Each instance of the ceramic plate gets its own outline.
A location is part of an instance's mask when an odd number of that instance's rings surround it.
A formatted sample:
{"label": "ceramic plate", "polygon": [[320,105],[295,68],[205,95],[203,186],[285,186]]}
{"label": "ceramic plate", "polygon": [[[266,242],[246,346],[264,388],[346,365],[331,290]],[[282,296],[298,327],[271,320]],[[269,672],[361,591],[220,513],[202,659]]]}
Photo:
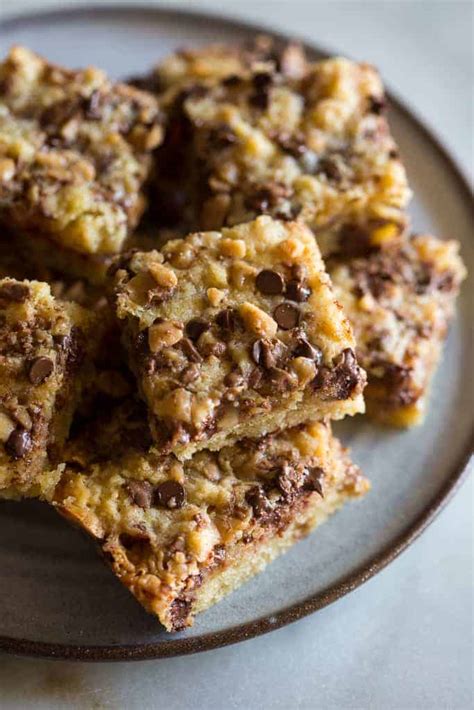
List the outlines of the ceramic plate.
{"label": "ceramic plate", "polygon": [[[429,415],[423,427],[408,431],[380,430],[361,417],[336,427],[336,431],[352,448],[353,456],[374,484],[372,491],[362,502],[349,505],[309,538],[300,543],[257,578],[200,617],[190,631],[168,636],[116,581],[97,556],[92,544],[45,506],[34,502],[0,505],[0,649],[16,653],[82,659],[132,659],[161,657],[199,651],[255,636],[288,623],[314,611],[352,590],[388,563],[426,527],[460,482],[472,438],[472,403],[469,399],[473,360],[468,330],[474,318],[466,284],[449,340],[433,386]],[[0,45],[3,54],[12,43],[22,43],[69,67],[96,64],[117,78],[141,73],[176,47],[217,41],[240,40],[256,33],[256,28],[199,15],[133,7],[128,9],[78,9],[25,17],[0,24]],[[462,243],[463,257],[473,273],[472,213],[469,191],[449,157],[418,121],[392,98],[391,121],[416,197],[412,206],[415,229],[458,238]],[[322,56],[315,48],[307,48],[315,56]]]}

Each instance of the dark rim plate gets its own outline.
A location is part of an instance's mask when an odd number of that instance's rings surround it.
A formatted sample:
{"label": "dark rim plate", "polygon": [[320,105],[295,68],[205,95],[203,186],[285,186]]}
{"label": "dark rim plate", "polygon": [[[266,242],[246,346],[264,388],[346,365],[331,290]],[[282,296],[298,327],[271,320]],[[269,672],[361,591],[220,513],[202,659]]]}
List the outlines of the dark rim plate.
{"label": "dark rim plate", "polygon": [[[296,604],[284,608],[272,615],[228,629],[191,638],[180,638],[164,643],[122,645],[89,646],[46,643],[0,636],[0,651],[16,654],[51,658],[99,661],[122,660],[141,660],[176,656],[209,650],[255,637],[291,623],[324,607],[352,591],[385,567],[412,543],[429,525],[459,488],[469,472],[467,466],[471,452],[471,445],[469,440],[464,450],[459,452],[441,487],[429,501],[413,523],[408,526],[377,554],[336,583]],[[113,13],[128,15],[150,15],[150,19],[155,21],[164,18],[191,20],[197,23],[207,25],[211,23],[217,28],[234,28],[251,33],[268,32],[281,41],[289,40],[283,33],[275,33],[271,29],[253,24],[190,11],[168,10],[146,6],[134,6],[102,7],[86,6],[27,14],[0,22],[0,31],[11,31],[47,21]],[[465,178],[449,153],[433,133],[398,99],[388,93],[390,103],[428,142],[456,188],[461,200],[465,202],[474,216],[471,190]],[[305,43],[306,50],[322,57],[330,55],[314,45]],[[474,438],[474,425],[472,431],[471,442]]]}

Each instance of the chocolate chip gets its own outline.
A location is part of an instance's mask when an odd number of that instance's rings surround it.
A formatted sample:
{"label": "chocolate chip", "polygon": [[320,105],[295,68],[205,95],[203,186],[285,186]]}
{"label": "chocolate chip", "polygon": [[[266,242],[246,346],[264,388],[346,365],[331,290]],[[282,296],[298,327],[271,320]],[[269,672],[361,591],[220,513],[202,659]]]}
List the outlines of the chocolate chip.
{"label": "chocolate chip", "polygon": [[385,111],[386,103],[383,97],[370,96],[368,100],[369,102],[369,112],[377,115],[381,115]]}
{"label": "chocolate chip", "polygon": [[254,75],[252,81],[255,91],[250,95],[249,100],[250,104],[259,109],[264,110],[269,106],[269,92],[273,79],[272,74],[261,72]]}
{"label": "chocolate chip", "polygon": [[178,343],[182,351],[189,360],[194,363],[198,363],[202,362],[202,358],[200,354],[190,339],[184,338]]}
{"label": "chocolate chip", "polygon": [[194,318],[189,321],[186,325],[185,330],[187,336],[193,341],[197,341],[202,334],[210,328],[210,323],[204,319],[198,318]]}
{"label": "chocolate chip", "polygon": [[259,486],[255,486],[246,492],[245,498],[248,504],[252,507],[255,518],[260,518],[271,512],[272,508],[268,499],[265,495],[262,488]]}
{"label": "chocolate chip", "polygon": [[292,301],[299,302],[306,302],[311,294],[311,289],[302,283],[296,280],[291,280],[287,285],[285,294],[288,299]]}
{"label": "chocolate chip", "polygon": [[267,369],[275,365],[275,359],[271,342],[265,339],[258,339],[253,343],[251,351],[252,357],[255,363]]}
{"label": "chocolate chip", "polygon": [[319,159],[319,161],[316,169],[316,173],[320,174],[324,174],[328,179],[336,182],[341,180],[343,176],[341,172],[340,168],[335,158],[328,157]]}
{"label": "chocolate chip", "polygon": [[17,459],[21,459],[28,453],[32,446],[32,441],[30,433],[25,428],[17,427],[10,435],[5,445],[5,448],[12,458]]}
{"label": "chocolate chip", "polygon": [[235,144],[237,140],[237,136],[227,124],[223,124],[212,129],[209,134],[209,142],[212,148],[217,149],[223,149]]}
{"label": "chocolate chip", "polygon": [[363,386],[364,382],[363,376],[358,364],[354,353],[350,348],[346,348],[334,359],[332,368],[326,367],[321,367],[314,380],[314,387],[323,391],[326,398],[330,399],[341,400],[346,399],[353,394],[356,388]]}
{"label": "chocolate chip", "polygon": [[307,469],[304,484],[304,489],[317,492],[321,497],[324,497],[322,485],[322,480],[325,474],[323,469],[319,467],[312,467]]}
{"label": "chocolate chip", "polygon": [[144,509],[150,508],[152,502],[153,492],[153,487],[149,482],[136,480],[132,481],[129,481],[126,487],[129,494],[133,502],[140,507]]}
{"label": "chocolate chip", "polygon": [[290,330],[298,325],[300,318],[300,312],[298,308],[291,303],[287,302],[283,302],[276,307],[273,312],[273,316],[279,327],[284,330]]}
{"label": "chocolate chip", "polygon": [[269,295],[277,295],[282,293],[284,289],[284,279],[278,272],[266,269],[261,271],[260,271],[256,278],[256,287],[262,294]]}
{"label": "chocolate chip", "polygon": [[21,303],[25,302],[29,295],[29,287],[23,284],[17,283],[5,283],[0,286],[0,305],[4,306],[11,302]]}
{"label": "chocolate chip", "polygon": [[320,366],[323,358],[321,350],[310,343],[304,338],[300,338],[292,354],[296,357],[304,357],[313,360],[317,366]]}
{"label": "chocolate chip", "polygon": [[265,72],[257,72],[252,78],[252,82],[255,88],[260,90],[269,88],[273,82],[273,77],[271,73]]}
{"label": "chocolate chip", "polygon": [[234,74],[227,77],[222,80],[222,85],[230,88],[235,87],[241,84],[242,80],[242,78],[237,75]]}
{"label": "chocolate chip", "polygon": [[51,375],[54,369],[54,363],[49,357],[36,357],[30,365],[28,374],[30,382],[35,385],[41,384],[43,382]]}
{"label": "chocolate chip", "polygon": [[221,311],[216,315],[215,320],[218,326],[222,329],[232,331],[236,329],[238,322],[238,316],[234,310],[230,308]]}
{"label": "chocolate chip", "polygon": [[185,491],[182,485],[175,481],[170,480],[158,485],[155,489],[153,499],[154,503],[171,509],[177,509],[183,507],[185,500]]}

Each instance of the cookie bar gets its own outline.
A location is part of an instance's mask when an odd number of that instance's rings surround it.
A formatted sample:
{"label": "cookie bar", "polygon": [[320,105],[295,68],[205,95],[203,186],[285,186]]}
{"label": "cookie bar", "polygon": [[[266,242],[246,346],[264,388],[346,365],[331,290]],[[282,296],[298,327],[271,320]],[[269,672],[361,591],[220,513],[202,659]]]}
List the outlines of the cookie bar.
{"label": "cookie bar", "polygon": [[[88,532],[99,544],[106,559],[119,579],[148,611],[156,615],[168,631],[178,631],[192,624],[195,615],[217,602],[258,572],[348,500],[367,492],[368,483],[331,433],[329,424],[309,424],[255,440],[244,440],[217,453],[203,450],[182,464],[172,455],[162,457],[144,453],[138,436],[144,420],[138,419],[135,431],[131,418],[125,426],[122,419],[118,431],[131,433],[137,443],[127,447],[121,435],[114,437],[109,421],[98,438],[114,441],[115,459],[104,460],[100,442],[92,448],[92,462],[86,454],[73,457],[54,493],[52,502],[59,512]],[[85,450],[90,451],[91,436],[87,432]],[[104,442],[107,453],[113,447]]]}
{"label": "cookie bar", "polygon": [[73,412],[79,397],[81,388],[87,376],[87,368],[83,367],[84,355],[88,349],[87,341],[92,321],[88,312],[76,304],[59,302],[54,299],[47,284],[33,281],[19,281],[9,278],[2,278],[0,285],[0,496],[8,497],[39,494],[44,486],[48,486],[55,482],[55,474],[51,470],[56,466],[55,453],[67,436]]}
{"label": "cookie bar", "polygon": [[[240,70],[218,81],[212,80],[210,67],[215,61],[217,77],[225,65],[215,59],[216,49],[212,48],[203,50],[196,61],[187,61],[179,54],[165,62],[161,72],[170,87],[174,74],[178,92],[168,108],[168,123],[163,147],[158,152],[157,200],[160,204],[177,205],[175,211],[191,229],[217,229],[249,221],[259,214],[267,214],[280,219],[300,219],[306,222],[317,236],[323,256],[336,253],[352,241],[352,235],[363,229],[379,241],[404,233],[407,224],[406,209],[410,196],[405,172],[385,116],[386,101],[380,76],[372,66],[338,58],[312,63],[299,59],[290,73],[279,60],[262,64],[242,61]],[[207,67],[202,80],[197,77],[196,62]],[[171,87],[162,94],[167,104]]]}
{"label": "cookie bar", "polygon": [[14,47],[0,67],[0,221],[8,227],[28,258],[61,270],[99,280],[107,268],[106,256],[120,251],[130,230],[137,224],[144,207],[143,187],[151,168],[151,154],[162,138],[161,116],[155,97],[123,84],[113,84],[102,71],[94,68],[72,71],[50,64],[24,47]]}
{"label": "cookie bar", "polygon": [[353,326],[356,338],[358,360],[367,371],[368,383],[365,393],[368,413],[384,423],[401,426],[409,426],[420,422],[425,412],[430,382],[441,354],[449,323],[454,313],[455,302],[465,270],[458,253],[459,245],[454,241],[442,241],[431,236],[418,235],[412,237],[404,243],[387,245],[382,249],[370,250],[366,256],[354,258],[332,266],[330,270],[336,294]]}
{"label": "cookie bar", "polygon": [[325,417],[336,419],[363,411],[364,374],[354,356],[355,344],[351,328],[335,298],[312,232],[299,222],[278,222],[264,215],[253,222],[217,232],[199,233],[166,243],[160,251],[132,253],[118,260],[113,278],[113,302],[123,329],[124,344],[142,396],[148,405],[152,434],[160,449],[186,458],[202,447],[216,450],[243,437],[257,437],[270,431]]}

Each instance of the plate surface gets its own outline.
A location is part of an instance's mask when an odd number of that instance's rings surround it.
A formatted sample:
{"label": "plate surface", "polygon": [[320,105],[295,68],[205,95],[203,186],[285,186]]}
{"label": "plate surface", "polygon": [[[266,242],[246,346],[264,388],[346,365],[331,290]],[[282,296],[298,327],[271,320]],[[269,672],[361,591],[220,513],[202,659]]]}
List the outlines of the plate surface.
{"label": "plate surface", "polygon": [[[423,427],[404,432],[378,429],[361,417],[334,427],[374,485],[371,493],[363,501],[348,506],[312,535],[270,566],[267,571],[200,617],[192,630],[171,636],[164,633],[154,619],[144,612],[99,560],[91,543],[39,502],[0,504],[0,650],[43,656],[97,660],[154,658],[204,650],[258,635],[302,617],[352,590],[386,565],[425,528],[461,481],[472,439],[472,353],[469,329],[474,319],[472,300],[465,285],[460,299],[458,313],[433,388],[429,415]],[[240,40],[254,34],[257,28],[199,15],[134,7],[130,8],[78,9],[20,18],[0,24],[0,46],[2,56],[11,44],[23,43],[56,61],[73,67],[92,63],[104,68],[115,78],[141,73],[176,47],[217,41]],[[470,192],[451,160],[433,138],[397,101],[391,100],[391,124],[402,153],[416,197],[411,208],[415,229],[458,238],[462,243],[462,254],[472,274],[474,267]],[[308,48],[315,57],[319,51]]]}

